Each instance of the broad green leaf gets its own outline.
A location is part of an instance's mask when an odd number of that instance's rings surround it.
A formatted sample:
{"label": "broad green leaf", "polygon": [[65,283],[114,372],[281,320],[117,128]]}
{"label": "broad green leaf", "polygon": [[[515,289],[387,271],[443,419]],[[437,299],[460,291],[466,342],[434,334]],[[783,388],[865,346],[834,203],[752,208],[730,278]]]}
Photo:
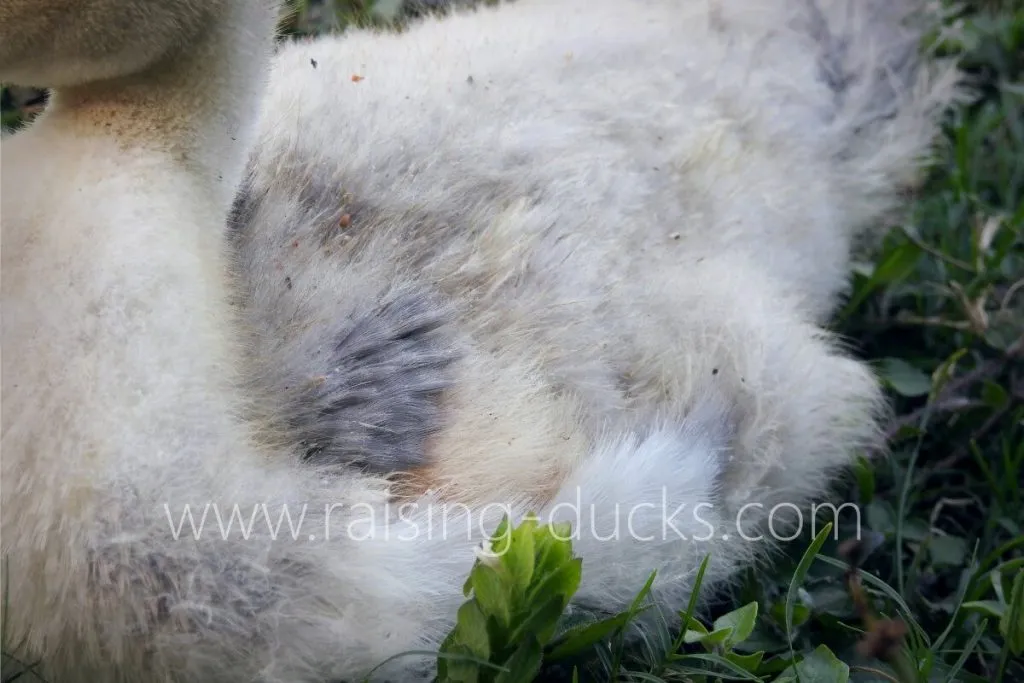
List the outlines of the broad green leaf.
{"label": "broad green leaf", "polygon": [[873,530],[884,534],[888,534],[892,533],[895,527],[895,516],[888,502],[880,498],[876,498],[868,504],[865,512],[865,516],[868,527]]}
{"label": "broad green leaf", "polygon": [[572,528],[570,522],[560,522],[556,523],[550,523],[547,525],[549,529],[549,535],[556,541],[565,543],[571,539]]}
{"label": "broad green leaf", "polygon": [[473,594],[481,609],[485,615],[495,617],[503,627],[508,627],[511,617],[511,612],[505,585],[500,576],[492,567],[479,563],[472,571]]}
{"label": "broad green leaf", "polygon": [[821,645],[807,655],[798,663],[785,671],[775,679],[775,683],[794,683],[798,681],[802,683],[848,683],[850,675],[850,667],[841,661],[825,645]]}
{"label": "broad green leaf", "polygon": [[885,358],[880,362],[878,370],[884,382],[895,392],[905,397],[916,397],[928,395],[933,383],[929,375],[899,358]]}
{"label": "broad green leaf", "polygon": [[[807,605],[800,603],[795,603],[793,606],[792,622],[794,626],[800,626],[807,622],[811,615],[811,610]],[[771,616],[778,622],[784,625],[786,618],[786,608],[784,600],[773,604],[770,611]]]}
{"label": "broad green leaf", "polygon": [[712,646],[724,643],[726,638],[731,632],[731,628],[725,628],[714,631],[709,631],[696,617],[692,617],[686,627],[684,635],[684,642],[688,644],[701,643],[710,649]]}
{"label": "broad green leaf", "polygon": [[689,631],[687,634],[686,642],[690,643],[699,642],[704,645],[710,650],[715,646],[726,646],[729,637],[733,631],[729,628],[721,628],[699,636],[695,639],[691,639]]}
{"label": "broad green leaf", "polygon": [[490,647],[487,630],[487,619],[480,609],[476,601],[468,601],[461,606],[457,614],[456,642],[468,648],[470,653],[483,659],[488,659],[490,655]]}
{"label": "broad green leaf", "polygon": [[984,402],[991,407],[997,409],[1001,409],[1007,405],[1010,400],[1010,396],[1006,389],[994,382],[990,381],[986,381],[983,386],[981,394]]}
{"label": "broad green leaf", "polygon": [[[444,680],[454,683],[476,683],[480,677],[480,668],[478,664],[468,657],[464,658],[460,657],[446,660],[447,666],[445,673]],[[447,654],[456,655],[473,655],[466,647],[456,643],[448,649]]]}
{"label": "broad green leaf", "polygon": [[556,628],[566,601],[563,595],[557,594],[551,596],[548,600],[532,608],[529,614],[513,632],[509,639],[510,643],[516,643],[527,634],[532,634],[542,646],[550,639]]}
{"label": "broad green leaf", "polygon": [[718,618],[713,624],[712,630],[717,631],[723,629],[729,629],[730,633],[726,643],[730,647],[747,639],[755,628],[758,611],[758,602],[751,602]]}
{"label": "broad green leaf", "polygon": [[571,542],[568,538],[568,533],[564,528],[553,532],[550,525],[539,533],[536,545],[540,548],[535,550],[536,560],[534,570],[534,576],[544,577],[557,570],[572,559]]}
{"label": "broad green leaf", "polygon": [[[443,681],[450,680],[448,676],[448,659],[442,656],[437,658],[437,676],[439,681]],[[439,653],[444,654],[449,653],[456,640],[457,630],[453,628],[441,644],[439,648]]]}
{"label": "broad green leaf", "polygon": [[760,666],[758,671],[759,675],[764,676],[772,674],[779,674],[791,668],[793,664],[794,658],[788,655],[778,655],[771,657],[763,662]]}
{"label": "broad green leaf", "polygon": [[575,558],[564,563],[559,567],[545,576],[529,590],[526,600],[527,604],[532,604],[536,602],[543,596],[561,595],[563,599],[563,608],[568,602],[578,589],[582,573],[582,562],[580,558]]}
{"label": "broad green leaf", "polygon": [[728,652],[725,656],[729,661],[752,673],[756,673],[764,656],[764,652],[758,652],[747,655],[742,655],[735,652]]}
{"label": "broad green leaf", "polygon": [[528,634],[521,640],[518,648],[508,660],[503,664],[507,671],[499,673],[495,679],[495,683],[531,683],[539,672],[542,661],[542,649],[536,638]]}
{"label": "broad green leaf", "polygon": [[[690,643],[698,642],[698,641],[709,633],[708,629],[695,617],[691,617],[685,626],[686,636],[685,642]],[[694,636],[690,636],[691,632]]]}
{"label": "broad green leaf", "polygon": [[931,535],[931,531],[927,522],[919,519],[908,519],[903,526],[903,541],[925,542]]}

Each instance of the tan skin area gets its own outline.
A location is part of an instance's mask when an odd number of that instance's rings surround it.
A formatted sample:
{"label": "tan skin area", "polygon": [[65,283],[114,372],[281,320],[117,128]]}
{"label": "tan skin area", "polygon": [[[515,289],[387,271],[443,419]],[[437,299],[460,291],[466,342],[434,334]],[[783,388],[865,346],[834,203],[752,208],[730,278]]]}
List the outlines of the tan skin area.
{"label": "tan skin area", "polygon": [[[452,424],[431,438],[427,443],[428,465],[397,476],[394,492],[397,501],[411,500],[431,491],[441,502],[480,505],[506,497],[521,498],[535,508],[545,507],[555,497],[576,461],[582,461],[592,444],[572,419],[573,410],[568,400],[542,395],[529,404],[517,404],[510,410],[480,411],[479,405],[501,405],[502,387],[473,387],[460,398],[451,397],[445,402]],[[481,439],[482,432],[491,436]]]}
{"label": "tan skin area", "polygon": [[43,3],[33,0],[3,0],[0,4],[0,80],[39,87],[62,87],[117,78],[139,73],[172,54],[174,46],[191,43],[222,4],[222,0],[134,0],[129,7],[115,0],[54,0]]}

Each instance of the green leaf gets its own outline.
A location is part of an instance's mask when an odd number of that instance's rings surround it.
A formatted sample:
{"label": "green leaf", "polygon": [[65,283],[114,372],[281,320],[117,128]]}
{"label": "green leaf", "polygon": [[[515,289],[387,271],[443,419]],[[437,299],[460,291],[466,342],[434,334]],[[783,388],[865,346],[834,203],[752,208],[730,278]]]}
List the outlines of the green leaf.
{"label": "green leaf", "polygon": [[537,525],[535,519],[527,519],[513,532],[511,543],[507,551],[502,557],[502,562],[506,566],[511,577],[515,588],[518,593],[525,593],[533,576],[535,559],[535,540],[534,531]]}
{"label": "green leaf", "polygon": [[557,523],[550,523],[547,525],[548,529],[548,533],[553,540],[565,544],[570,543],[572,530],[571,523],[567,522],[559,522]]}
{"label": "green leaf", "polygon": [[531,635],[526,635],[515,652],[504,664],[507,671],[499,673],[495,679],[495,683],[531,683],[539,672],[542,661],[542,649],[536,638]]}
{"label": "green leaf", "polygon": [[857,484],[861,504],[865,505],[869,503],[874,499],[875,485],[874,469],[864,456],[858,456],[853,469]]}
{"label": "green leaf", "polygon": [[647,609],[646,607],[642,608],[641,604],[644,598],[648,597],[658,572],[653,571],[649,576],[644,585],[634,598],[628,610],[627,610],[631,615],[635,615]]}
{"label": "green leaf", "polygon": [[879,372],[884,382],[895,392],[905,397],[916,397],[928,395],[933,383],[929,375],[899,358],[885,358],[880,361]]}
{"label": "green leaf", "polygon": [[874,285],[889,284],[903,279],[912,272],[921,255],[921,249],[911,242],[907,242],[890,251],[875,268],[869,281]]}
{"label": "green leaf", "polygon": [[[454,658],[446,660],[447,665],[442,680],[461,683],[475,683],[479,680],[480,672],[480,668],[478,664],[468,657],[464,658]],[[446,652],[446,654],[457,655],[472,655],[466,648],[456,643],[451,646]]]}
{"label": "green leaf", "polygon": [[790,668],[793,664],[795,658],[787,655],[776,655],[768,659],[761,664],[758,671],[759,675],[764,676],[772,674],[780,674]]}
{"label": "green leaf", "polygon": [[667,657],[671,657],[682,647],[687,631],[687,626],[694,617],[697,603],[707,567],[710,561],[710,554],[706,554],[703,559],[696,575],[688,600],[686,610],[680,613],[681,632],[673,642],[666,654]]}
{"label": "green leaf", "polygon": [[802,683],[848,683],[850,675],[850,667],[838,659],[827,646],[821,645],[804,657],[800,662],[784,671],[780,676],[775,679],[775,683],[794,683],[798,681]]}
{"label": "green leaf", "polygon": [[1014,656],[1020,657],[1024,652],[1024,572],[1018,572],[1013,581],[1010,595],[1005,612],[999,623],[999,631],[1006,641],[1007,645]]}
{"label": "green leaf", "polygon": [[685,630],[684,641],[688,644],[699,642],[710,633],[708,630],[696,617],[691,617],[685,625]]}
{"label": "green leaf", "polygon": [[564,525],[549,525],[538,531],[537,544],[541,548],[534,551],[537,557],[534,567],[534,575],[545,577],[572,559],[571,541],[569,535],[568,524]]}
{"label": "green leaf", "polygon": [[748,638],[755,628],[758,611],[758,602],[751,602],[716,619],[712,628],[713,632],[723,629],[729,629],[729,635],[726,642],[729,647],[742,642]]}
{"label": "green leaf", "polygon": [[508,628],[511,617],[511,612],[505,585],[501,577],[495,569],[485,564],[478,564],[473,569],[471,575],[473,586],[473,594],[481,609],[486,616],[494,616],[502,626]]}
{"label": "green leaf", "polygon": [[810,592],[810,603],[813,607],[807,611],[830,615],[842,618],[852,617],[855,612],[849,592],[844,586],[829,584],[831,585],[819,586]]}
{"label": "green leaf", "polygon": [[791,638],[793,619],[793,612],[798,592],[814,559],[824,544],[833,527],[832,523],[828,523],[817,536],[806,550],[792,577],[787,594],[785,616],[786,634]]}
{"label": "green leaf", "polygon": [[920,519],[907,519],[903,526],[903,541],[923,542],[933,537],[927,522]]}
{"label": "green leaf", "polygon": [[889,284],[904,278],[913,271],[921,255],[921,249],[911,242],[906,242],[885,255],[883,259],[874,269],[870,276],[855,292],[841,314],[843,318],[847,317],[862,304],[875,289],[884,284]]}
{"label": "green leaf", "polygon": [[468,601],[461,606],[457,614],[456,642],[466,647],[470,653],[483,659],[488,659],[490,655],[490,647],[487,630],[487,619],[480,609],[476,601]]}
{"label": "green leaf", "polygon": [[965,539],[955,536],[944,535],[932,537],[928,545],[929,554],[935,564],[950,566],[961,566],[966,562],[967,546]]}
{"label": "green leaf", "polygon": [[684,638],[684,642],[688,644],[701,643],[710,650],[715,646],[724,644],[732,632],[732,628],[728,626],[720,628],[707,629],[696,617],[691,617],[686,627]]}
{"label": "green leaf", "polygon": [[895,515],[890,504],[882,498],[877,498],[868,503],[865,513],[866,520],[869,528],[883,534],[891,534],[895,527]]}
{"label": "green leaf", "polygon": [[749,672],[756,673],[765,653],[760,651],[755,653],[747,655],[742,655],[735,652],[730,652],[725,655],[726,659]]}
{"label": "green leaf", "polygon": [[694,638],[689,637],[691,632],[687,633],[686,643],[699,642],[710,650],[717,646],[725,646],[732,631],[727,627],[722,629],[714,630]]}
{"label": "green leaf", "polygon": [[[448,659],[440,655],[437,660],[437,677],[439,681],[445,681],[449,680],[448,669]],[[457,630],[453,629],[444,640],[439,647],[439,654],[443,655],[449,653],[456,640]]]}
{"label": "green leaf", "polygon": [[1006,611],[1006,607],[1003,603],[993,600],[978,600],[976,601],[968,601],[963,603],[962,608],[964,610],[976,612],[990,616],[997,619],[1001,619]]}
{"label": "green leaf", "polygon": [[[649,606],[641,607],[641,603],[649,594],[657,575],[657,570],[653,570],[649,576],[644,585],[636,595],[627,611],[631,619],[639,613],[646,610]],[[620,630],[619,636],[616,640],[614,647],[610,674],[613,679],[617,678],[621,663],[625,646],[625,638]]]}
{"label": "green leaf", "polygon": [[557,627],[559,618],[563,612],[566,599],[561,593],[552,596],[542,604],[531,609],[530,613],[512,633],[509,639],[509,643],[516,643],[527,634],[532,634],[542,645],[547,643]]}
{"label": "green leaf", "polygon": [[960,348],[955,351],[934,370],[932,374],[932,390],[928,401],[933,402],[943,387],[949,382],[958,363],[963,356],[967,353],[968,349],[964,348]]}
{"label": "green leaf", "polygon": [[808,547],[797,566],[788,588],[785,604],[785,631],[791,657],[795,656],[792,643],[794,639],[793,624],[794,608],[799,591],[814,560],[820,551],[833,527],[833,523],[827,523]]}
{"label": "green leaf", "polygon": [[563,608],[575,593],[579,586],[582,573],[582,561],[579,557],[563,563],[560,567],[549,573],[528,592],[526,600],[527,604],[532,604],[536,602],[543,596],[549,596],[558,595],[563,597]]}
{"label": "green leaf", "polygon": [[1001,603],[1006,604],[1007,601],[1004,594],[1003,585],[1003,581],[1001,567],[997,567],[988,572],[989,581],[998,599]]}
{"label": "green leaf", "polygon": [[[759,682],[760,678],[734,662],[729,658],[716,653],[694,653],[678,659],[705,662],[714,665],[716,676],[710,680],[716,681],[727,680],[741,680]],[[694,674],[701,677],[695,680],[706,681],[707,670],[690,670]],[[687,669],[677,665],[673,667],[674,673],[683,671]],[[723,676],[727,671],[729,676]],[[683,679],[689,681],[695,679]]]}
{"label": "green leaf", "polygon": [[494,554],[503,557],[507,550],[507,546],[511,543],[513,533],[510,528],[510,524],[507,513],[502,518],[489,539],[491,543],[491,549]]}
{"label": "green leaf", "polygon": [[[897,605],[901,616],[910,628],[912,639],[920,641],[926,646],[930,645],[931,641],[921,626],[914,617],[914,614],[900,593],[883,580],[872,574],[861,569],[857,569],[856,573],[865,584],[885,595]],[[819,555],[813,559],[828,565],[846,571],[850,571],[850,565],[846,562],[824,555]]]}
{"label": "green leaf", "polygon": [[983,386],[981,394],[984,402],[991,407],[995,409],[1000,410],[1009,404],[1010,396],[1006,389],[994,382],[990,381],[986,381]]}
{"label": "green leaf", "polygon": [[959,657],[953,665],[946,673],[943,683],[958,683],[959,679],[957,677],[967,660],[973,653],[978,642],[987,631],[988,623],[988,619],[983,619],[976,627],[972,635],[963,648]]}
{"label": "green leaf", "polygon": [[[793,606],[792,620],[793,626],[800,626],[807,622],[812,613],[811,609],[806,605],[802,603],[795,603]],[[772,607],[770,611],[771,616],[778,622],[784,626],[786,622],[786,607],[785,602],[777,602]]]}
{"label": "green leaf", "polygon": [[554,660],[575,656],[593,647],[627,623],[633,616],[627,611],[614,616],[579,628],[563,634],[550,650],[547,658]]}

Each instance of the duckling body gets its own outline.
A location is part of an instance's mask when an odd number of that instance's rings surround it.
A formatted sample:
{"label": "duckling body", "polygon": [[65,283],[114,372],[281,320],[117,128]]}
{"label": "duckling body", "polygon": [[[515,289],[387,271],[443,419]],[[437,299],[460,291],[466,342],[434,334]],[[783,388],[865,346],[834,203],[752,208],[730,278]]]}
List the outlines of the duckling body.
{"label": "duckling body", "polygon": [[[390,655],[438,646],[453,624],[476,547],[505,512],[573,523],[585,574],[573,606],[602,612],[623,608],[657,569],[654,595],[669,615],[686,603],[700,561],[713,555],[705,583],[712,590],[749,563],[768,557],[782,521],[771,511],[816,501],[861,445],[874,441],[883,404],[878,383],[822,326],[844,293],[851,247],[893,210],[931,142],[937,115],[956,95],[951,70],[914,59],[916,30],[898,28],[916,2],[681,3],[664,0],[527,0],[420,22],[398,37],[363,31],[272,49],[273,3],[249,0],[159,2],[92,0],[56,16],[25,0],[0,0],[0,80],[56,88],[47,112],[3,143],[3,550],[9,597],[5,649],[55,681],[316,681],[359,678]],[[430,677],[430,659],[402,658],[387,671],[394,681]]]}

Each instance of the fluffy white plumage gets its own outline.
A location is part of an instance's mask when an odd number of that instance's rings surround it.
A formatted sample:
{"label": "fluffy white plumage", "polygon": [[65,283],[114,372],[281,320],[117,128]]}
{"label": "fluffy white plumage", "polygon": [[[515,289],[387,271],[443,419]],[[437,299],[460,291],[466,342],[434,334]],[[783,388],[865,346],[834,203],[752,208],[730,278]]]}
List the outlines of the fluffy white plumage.
{"label": "fluffy white plumage", "polygon": [[[566,501],[584,510],[576,547],[585,561],[578,606],[616,610],[658,569],[657,595],[669,610],[684,603],[704,553],[711,551],[710,586],[772,549],[737,532],[761,530],[773,505],[814,501],[860,445],[874,441],[883,404],[876,379],[821,328],[844,291],[852,246],[896,210],[934,136],[936,117],[956,96],[954,67],[917,59],[916,41],[930,17],[916,0],[557,0],[526,0],[418,23],[401,36],[357,31],[271,50],[272,7],[253,0],[135,0],[141,23],[128,32],[111,20],[121,3],[89,0],[58,31],[26,0],[0,0],[0,79],[58,88],[46,114],[3,143],[3,534],[12,651],[58,681],[310,681],[359,676],[391,654],[436,646],[451,626],[476,545],[508,507],[578,521]],[[284,503],[303,521],[297,539],[257,521],[249,538],[206,530],[200,539],[172,533],[186,504],[199,516],[207,503],[248,516],[261,504],[276,523]],[[474,534],[422,534],[432,504],[472,510]],[[375,538],[322,537],[371,511],[377,525]],[[402,658],[391,671],[398,681],[422,676],[432,663]],[[629,513],[635,537],[601,542],[614,522]],[[681,537],[663,536],[665,515],[682,505]],[[393,515],[402,502],[420,506],[402,519]]]}

